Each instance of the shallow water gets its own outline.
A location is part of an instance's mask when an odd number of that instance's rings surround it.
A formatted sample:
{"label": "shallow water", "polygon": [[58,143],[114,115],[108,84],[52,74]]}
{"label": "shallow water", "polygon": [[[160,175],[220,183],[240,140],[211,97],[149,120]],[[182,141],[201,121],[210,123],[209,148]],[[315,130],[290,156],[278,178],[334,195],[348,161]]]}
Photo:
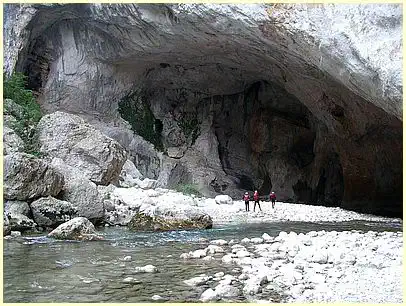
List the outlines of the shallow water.
{"label": "shallow water", "polygon": [[[106,240],[85,242],[59,241],[40,236],[30,236],[14,241],[4,240],[4,302],[152,302],[151,297],[156,294],[169,302],[197,301],[201,294],[207,287],[192,288],[182,282],[203,273],[210,275],[221,271],[231,274],[240,275],[239,270],[233,265],[227,265],[218,260],[206,262],[201,260],[181,260],[179,257],[181,253],[206,247],[208,243],[203,243],[201,239],[237,239],[259,237],[265,232],[272,236],[278,235],[280,231],[304,233],[314,230],[339,231],[347,230],[374,231],[402,231],[402,223],[384,223],[365,221],[352,221],[336,223],[311,223],[299,222],[228,224],[221,224],[210,230],[198,231],[177,231],[158,233],[134,233],[123,227],[105,228],[99,229],[105,236]],[[154,264],[158,269],[159,273],[135,273],[134,267]],[[132,256],[132,261],[123,261],[124,256]],[[129,284],[123,280],[129,277],[135,278]],[[221,258],[223,254],[216,254],[213,256]],[[245,301],[242,296],[238,301]]]}

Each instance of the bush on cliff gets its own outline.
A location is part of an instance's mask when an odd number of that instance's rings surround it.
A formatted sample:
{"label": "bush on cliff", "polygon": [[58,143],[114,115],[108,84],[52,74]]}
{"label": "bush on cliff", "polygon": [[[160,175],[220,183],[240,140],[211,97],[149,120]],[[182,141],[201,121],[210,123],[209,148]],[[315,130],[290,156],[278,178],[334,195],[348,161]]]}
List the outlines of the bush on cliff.
{"label": "bush on cliff", "polygon": [[21,138],[24,142],[25,146],[25,152],[35,155],[38,155],[36,148],[36,143],[34,128],[41,118],[41,112],[39,104],[37,103],[31,90],[26,89],[27,77],[21,73],[14,73],[7,78],[4,74],[3,91],[3,99],[10,99],[19,106],[21,112],[17,115],[13,113],[12,106],[13,103],[4,103],[4,114],[12,114],[16,120],[11,127]]}
{"label": "bush on cliff", "polygon": [[180,184],[175,187],[175,190],[182,193],[186,195],[191,195],[202,196],[202,195],[198,190],[198,186],[195,184]]}

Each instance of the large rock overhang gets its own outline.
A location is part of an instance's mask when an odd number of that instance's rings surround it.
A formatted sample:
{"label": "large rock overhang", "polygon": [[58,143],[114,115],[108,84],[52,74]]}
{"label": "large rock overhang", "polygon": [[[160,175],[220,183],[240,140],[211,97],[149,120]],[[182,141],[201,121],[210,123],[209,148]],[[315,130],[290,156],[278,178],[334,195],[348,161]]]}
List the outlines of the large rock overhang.
{"label": "large rock overhang", "polygon": [[[402,11],[400,5],[200,5],[138,5],[128,4],[104,5],[79,4],[75,5],[34,5],[24,8],[26,24],[6,22],[5,41],[15,39],[18,52],[11,52],[12,44],[6,43],[6,66],[29,74],[29,85],[40,93],[39,99],[45,111],[62,110],[115,118],[120,99],[137,91],[147,100],[157,118],[165,122],[178,119],[177,114],[193,113],[200,122],[210,121],[212,133],[216,138],[218,159],[222,171],[234,179],[235,184],[226,185],[236,190],[258,188],[265,192],[272,188],[280,195],[280,199],[344,207],[361,211],[400,216],[402,209],[402,134],[401,29]],[[163,143],[167,146],[174,146],[168,134]],[[8,5],[10,14],[19,10]],[[228,192],[226,187],[215,192]]]}

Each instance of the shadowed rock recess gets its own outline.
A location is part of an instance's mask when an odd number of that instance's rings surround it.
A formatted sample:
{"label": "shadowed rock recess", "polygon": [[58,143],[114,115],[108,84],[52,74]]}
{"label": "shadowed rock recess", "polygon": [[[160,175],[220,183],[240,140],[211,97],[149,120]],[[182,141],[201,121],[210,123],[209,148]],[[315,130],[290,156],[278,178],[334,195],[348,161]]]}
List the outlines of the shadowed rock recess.
{"label": "shadowed rock recess", "polygon": [[279,200],[341,207],[353,210],[393,216],[402,216],[402,7],[396,4],[324,5],[302,4],[224,5],[171,4],[163,5],[141,4],[66,4],[30,5],[6,4],[4,30],[5,68],[7,72],[20,71],[29,76],[29,87],[38,92],[40,104],[45,112],[63,111],[77,114],[122,145],[129,152],[129,157],[144,176],[157,180],[158,187],[174,188],[180,184],[196,184],[202,195],[211,196],[223,193],[239,199],[242,191],[257,188],[263,195],[275,190]]}

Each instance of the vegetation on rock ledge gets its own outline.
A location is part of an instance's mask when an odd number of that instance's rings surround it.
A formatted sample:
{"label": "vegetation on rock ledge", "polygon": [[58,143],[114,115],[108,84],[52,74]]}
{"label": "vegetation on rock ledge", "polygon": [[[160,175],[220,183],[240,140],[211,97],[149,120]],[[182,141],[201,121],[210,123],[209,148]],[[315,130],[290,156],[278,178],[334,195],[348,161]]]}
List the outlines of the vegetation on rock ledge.
{"label": "vegetation on rock ledge", "polygon": [[195,184],[178,184],[175,188],[175,190],[182,193],[186,195],[191,195],[202,196],[202,195],[198,190],[198,186]]}
{"label": "vegetation on rock ledge", "polygon": [[132,128],[132,130],[145,139],[153,144],[157,150],[162,151],[164,150],[161,138],[161,133],[163,128],[162,124],[160,120],[156,119],[149,106],[137,93],[135,93],[124,98],[119,102],[118,106],[119,106],[118,110],[123,119],[129,122]]}
{"label": "vegetation on rock ledge", "polygon": [[34,132],[34,128],[41,118],[42,116],[39,104],[37,103],[31,90],[26,89],[27,77],[21,73],[14,73],[8,78],[4,73],[3,92],[3,99],[9,99],[13,101],[5,100],[4,105],[3,113],[7,115],[11,115],[16,119],[10,126],[24,142],[25,146],[25,152],[34,155],[40,155],[37,151],[37,140]]}

